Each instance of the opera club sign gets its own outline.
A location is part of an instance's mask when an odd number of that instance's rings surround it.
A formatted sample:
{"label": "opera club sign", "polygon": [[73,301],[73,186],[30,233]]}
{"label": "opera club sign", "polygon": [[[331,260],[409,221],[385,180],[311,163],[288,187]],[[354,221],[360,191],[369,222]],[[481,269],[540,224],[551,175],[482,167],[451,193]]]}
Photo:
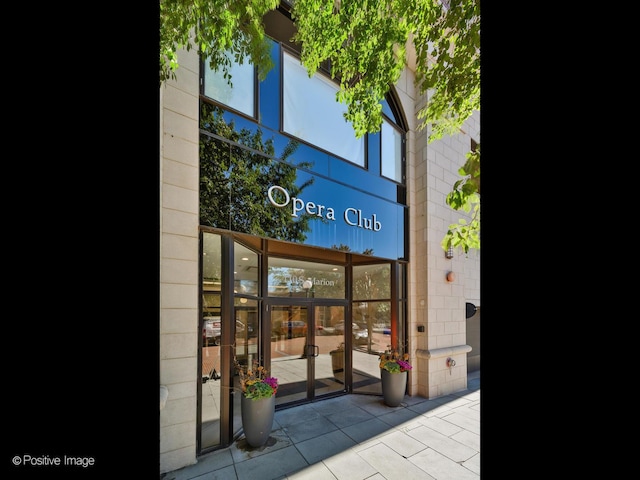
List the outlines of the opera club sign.
{"label": "opera club sign", "polygon": [[[336,220],[335,211],[333,208],[311,202],[305,202],[302,198],[291,197],[286,189],[278,185],[274,185],[269,188],[267,193],[270,203],[276,207],[283,208],[290,206],[292,217],[297,217],[300,212],[334,221]],[[344,209],[342,217],[346,224],[359,228],[375,231],[380,231],[382,227],[381,222],[377,220],[375,213],[368,217],[363,216],[362,210],[351,207]],[[274,198],[274,192],[280,192],[279,199]]]}

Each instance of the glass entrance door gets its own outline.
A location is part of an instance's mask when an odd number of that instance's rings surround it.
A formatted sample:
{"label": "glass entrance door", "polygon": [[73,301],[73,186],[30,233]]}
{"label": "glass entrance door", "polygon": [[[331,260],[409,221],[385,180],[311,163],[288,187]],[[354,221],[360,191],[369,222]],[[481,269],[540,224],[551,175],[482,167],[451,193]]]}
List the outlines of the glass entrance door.
{"label": "glass entrance door", "polygon": [[346,369],[345,344],[345,330],[337,327],[344,322],[345,314],[345,307],[337,305],[314,305],[314,345],[315,349],[314,365],[314,396],[320,396],[345,390],[345,373]]}
{"label": "glass entrance door", "polygon": [[277,405],[310,401],[317,397],[344,390],[344,370],[345,366],[344,351],[344,331],[333,327],[344,319],[345,309],[344,305],[319,305],[312,302],[295,301],[287,304],[271,304],[268,309],[271,321],[271,375],[277,378],[279,386],[276,398]]}

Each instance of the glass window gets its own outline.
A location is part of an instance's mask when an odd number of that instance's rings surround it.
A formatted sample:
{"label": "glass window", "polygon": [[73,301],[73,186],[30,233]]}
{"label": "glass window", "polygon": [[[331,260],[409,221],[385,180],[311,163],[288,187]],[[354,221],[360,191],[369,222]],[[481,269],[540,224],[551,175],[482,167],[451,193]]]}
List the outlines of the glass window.
{"label": "glass window", "polygon": [[247,248],[238,242],[234,242],[234,259],[235,263],[234,270],[234,294],[239,295],[250,295],[254,296],[258,295],[259,263],[259,258],[258,254]]}
{"label": "glass window", "polygon": [[391,329],[391,301],[368,301],[366,302],[354,302],[352,305],[352,321],[359,329],[368,330],[369,334],[367,338],[371,340],[371,344],[367,353],[377,354],[377,353],[385,350],[390,343]]}
{"label": "glass window", "polygon": [[201,415],[201,434],[200,438],[201,450],[205,450],[220,443],[220,402],[221,390],[220,373],[222,369],[220,353],[220,347],[222,327],[221,306],[222,267],[221,254],[221,238],[218,234],[203,233],[202,260],[202,319],[201,323],[202,335],[201,366],[202,383],[201,398],[199,404]]}
{"label": "glass window", "polygon": [[352,125],[344,119],[343,114],[346,110],[346,105],[336,100],[336,94],[339,90],[338,86],[328,78],[320,74],[316,74],[310,79],[306,70],[297,58],[285,52],[283,64],[283,127],[284,131],[311,144],[336,155],[360,166],[365,166],[365,149],[364,136],[359,139],[356,138]]}
{"label": "glass window", "polygon": [[381,130],[381,169],[382,175],[399,183],[403,183],[402,172],[402,134],[385,119],[383,119]]}
{"label": "glass window", "polygon": [[269,261],[268,274],[268,295],[274,297],[336,298],[345,298],[345,270],[343,266],[310,262],[300,260],[271,257]]}
{"label": "glass window", "polygon": [[[391,343],[393,326],[391,310],[391,263],[381,263],[379,264],[353,265],[352,306],[352,317],[353,331],[366,332],[366,340],[364,344],[353,343],[353,371],[354,378],[353,391],[359,393],[381,393],[380,377],[379,368],[372,369],[368,366],[378,366],[378,357],[380,353],[385,351]],[[369,372],[372,377],[355,382],[356,376],[361,372]]]}
{"label": "glass window", "polygon": [[254,118],[254,101],[254,91],[255,77],[253,65],[247,63],[239,64],[232,61],[230,70],[232,86],[229,85],[221,70],[215,71],[210,68],[208,60],[204,62],[204,95]]}
{"label": "glass window", "polygon": [[391,298],[390,278],[391,268],[389,263],[383,264],[353,266],[353,300],[387,299]]}

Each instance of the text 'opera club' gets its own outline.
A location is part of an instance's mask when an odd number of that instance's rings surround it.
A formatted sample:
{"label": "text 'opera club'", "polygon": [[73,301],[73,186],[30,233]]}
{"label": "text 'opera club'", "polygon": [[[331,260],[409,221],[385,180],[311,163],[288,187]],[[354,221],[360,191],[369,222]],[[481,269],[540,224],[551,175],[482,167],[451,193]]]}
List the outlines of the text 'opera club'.
{"label": "text 'opera club'", "polygon": [[[298,217],[298,212],[305,212],[310,215],[314,215],[329,220],[335,221],[335,212],[333,208],[311,202],[306,202],[299,198],[291,197],[286,189],[275,184],[268,189],[268,198],[271,204],[279,208],[285,207],[291,203],[292,217]],[[375,213],[371,215],[371,218],[363,217],[362,210],[350,207],[343,212],[343,219],[349,225],[369,230],[380,231],[382,226]],[[274,190],[279,191],[284,197],[284,201],[277,201],[273,195]]]}

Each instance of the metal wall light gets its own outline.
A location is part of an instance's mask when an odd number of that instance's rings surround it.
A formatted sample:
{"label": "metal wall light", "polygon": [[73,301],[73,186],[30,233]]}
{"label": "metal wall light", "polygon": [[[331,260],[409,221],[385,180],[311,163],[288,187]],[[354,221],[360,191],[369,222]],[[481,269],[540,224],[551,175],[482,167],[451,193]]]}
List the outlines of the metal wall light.
{"label": "metal wall light", "polygon": [[453,247],[451,244],[448,249],[445,252],[445,256],[448,260],[449,259],[453,258]]}

